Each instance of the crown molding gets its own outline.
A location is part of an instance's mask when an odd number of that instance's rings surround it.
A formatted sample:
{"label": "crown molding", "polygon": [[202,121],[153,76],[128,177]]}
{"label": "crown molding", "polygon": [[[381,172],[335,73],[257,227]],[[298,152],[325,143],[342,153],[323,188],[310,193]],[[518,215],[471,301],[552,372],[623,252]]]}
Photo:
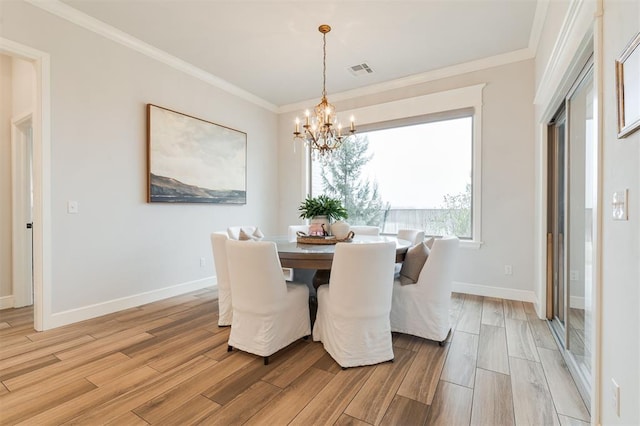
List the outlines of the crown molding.
{"label": "crown molding", "polygon": [[538,84],[534,99],[534,104],[548,106],[560,87],[566,84],[566,79],[570,76],[566,75],[567,70],[575,66],[576,54],[584,48],[586,36],[593,23],[596,10],[587,7],[596,3],[592,0],[571,0],[560,31]]}
{"label": "crown molding", "polygon": [[272,112],[277,112],[278,108],[273,104],[222,79],[168,53],[152,46],[130,35],[67,5],[58,0],[24,0],[29,3],[48,12],[75,24],[156,60],[193,77]]}
{"label": "crown molding", "polygon": [[[274,113],[284,113],[306,108],[309,104],[314,103],[315,99],[281,106],[277,106],[220,78],[166,52],[148,44],[120,30],[90,16],[58,0],[24,0],[30,4],[147,56],[204,82],[241,98]],[[420,84],[427,82],[534,58],[549,0],[539,0],[537,7],[528,48],[522,49],[434,70],[402,78],[347,91],[336,93],[331,95],[333,101],[340,101]]]}
{"label": "crown molding", "polygon": [[542,33],[543,28],[545,22],[550,0],[538,0],[530,34],[529,44],[528,46],[534,53],[537,52],[538,46]]}
{"label": "crown molding", "polygon": [[[332,102],[347,100],[358,97],[375,94],[382,92],[416,85],[432,81],[504,65],[534,58],[534,51],[527,47],[523,49],[460,64],[410,76],[403,78],[338,93],[331,94],[331,98]],[[317,99],[315,99],[282,106],[278,109],[278,113],[284,113],[296,111],[307,108],[311,105],[317,103]]]}

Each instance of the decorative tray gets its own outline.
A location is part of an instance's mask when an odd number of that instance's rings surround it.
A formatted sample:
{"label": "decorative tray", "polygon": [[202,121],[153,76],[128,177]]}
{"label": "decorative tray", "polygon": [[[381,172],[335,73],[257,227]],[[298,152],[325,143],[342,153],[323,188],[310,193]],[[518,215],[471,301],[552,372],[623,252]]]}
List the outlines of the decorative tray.
{"label": "decorative tray", "polygon": [[328,245],[336,244],[340,242],[351,242],[353,238],[342,239],[338,239],[334,237],[310,236],[303,236],[297,235],[297,242],[303,244]]}

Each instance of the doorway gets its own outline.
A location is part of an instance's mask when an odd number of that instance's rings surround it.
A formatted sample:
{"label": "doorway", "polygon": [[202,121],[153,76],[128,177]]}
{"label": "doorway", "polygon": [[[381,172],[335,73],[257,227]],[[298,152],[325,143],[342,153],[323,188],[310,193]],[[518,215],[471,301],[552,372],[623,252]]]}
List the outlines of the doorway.
{"label": "doorway", "polygon": [[594,277],[594,255],[593,242],[596,228],[597,186],[597,138],[595,121],[596,115],[593,63],[589,60],[571,88],[548,126],[548,204],[547,227],[549,246],[547,291],[550,296],[547,308],[547,315],[553,332],[560,345],[567,365],[588,407],[591,399],[593,351],[593,304],[592,292]]}
{"label": "doorway", "polygon": [[12,273],[14,304],[15,308],[33,305],[34,300],[33,271],[33,139],[33,121],[32,114],[30,113],[22,117],[12,120],[11,146],[12,158]]}
{"label": "doorway", "polygon": [[51,92],[50,87],[50,57],[47,53],[8,39],[0,37],[0,54],[28,61],[33,67],[34,72],[33,81],[32,116],[31,120],[32,162],[33,225],[31,229],[33,245],[32,253],[33,263],[33,303],[34,321],[33,326],[39,332],[55,326],[51,318],[51,268],[51,148],[50,125],[51,120],[50,101]]}

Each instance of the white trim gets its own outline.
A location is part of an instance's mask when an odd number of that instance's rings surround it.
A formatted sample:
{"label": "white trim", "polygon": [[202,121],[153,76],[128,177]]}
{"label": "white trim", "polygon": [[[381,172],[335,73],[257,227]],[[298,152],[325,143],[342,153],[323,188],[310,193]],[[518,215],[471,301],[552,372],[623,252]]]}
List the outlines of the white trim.
{"label": "white trim", "polygon": [[570,296],[570,308],[577,309],[585,309],[585,299],[584,297],[574,296]]}
{"label": "white trim", "polygon": [[460,245],[459,243],[460,248],[469,249],[480,249],[483,243],[482,241],[468,240],[460,240]]}
{"label": "white trim", "polygon": [[342,112],[341,115],[349,116],[354,115],[357,119],[359,125],[388,121],[398,119],[429,114],[469,107],[475,107],[476,113],[480,112],[482,105],[482,92],[487,83],[480,84],[413,97],[354,109]]}
{"label": "white trim", "polygon": [[[603,25],[604,0],[596,0],[597,4],[594,16],[593,39],[593,48],[594,56],[593,60],[594,74],[593,79],[596,97],[596,112],[597,116],[594,121],[597,126],[596,134],[597,156],[594,160],[595,164],[596,200],[595,216],[593,222],[593,245],[592,258],[593,264],[591,290],[591,307],[593,314],[593,325],[591,332],[592,349],[591,378],[592,388],[590,406],[591,417],[594,424],[600,424],[602,408],[600,402],[603,396],[602,381],[602,283],[603,224],[604,211],[603,175],[604,163],[603,159],[604,143],[604,83],[603,60],[604,56],[603,43],[604,32]],[[640,18],[640,7],[638,9]]]}
{"label": "white trim", "polygon": [[172,297],[209,287],[213,287],[217,292],[217,286],[215,277],[209,277],[201,279],[183,283],[134,295],[73,309],[52,314],[50,324],[51,328],[62,326],[120,311],[145,304]]}
{"label": "white trim", "polygon": [[[58,0],[24,0],[27,2],[66,20],[174,68],[191,76],[270,111],[279,114],[304,109],[317,100],[309,100],[279,107],[212,74],[105,23],[86,14]],[[539,39],[546,12],[546,1],[540,0],[537,6],[528,47],[501,54],[393,80],[331,95],[334,102],[410,86],[471,72],[531,59],[535,58],[535,48]]]}
{"label": "white trim", "polygon": [[546,318],[547,268],[547,195],[547,188],[548,172],[547,168],[548,148],[547,125],[544,123],[539,123],[539,130],[540,140],[536,147],[537,153],[537,167],[538,171],[535,192],[535,204],[538,208],[536,219],[534,226],[537,231],[537,235],[535,247],[536,253],[535,263],[538,265],[534,274],[534,286],[538,299],[537,308],[537,313],[540,318]]}
{"label": "white trim", "polygon": [[14,306],[14,298],[13,294],[8,296],[1,296],[0,299],[0,310],[4,309],[13,308]]}
{"label": "white trim", "polygon": [[158,61],[163,63],[202,81],[261,107],[274,113],[279,110],[276,106],[226,81],[164,51],[154,47],[130,35],[84,13],[58,0],[24,0],[31,4],[75,24]]}
{"label": "white trim", "polygon": [[550,0],[537,0],[536,8],[531,30],[530,35],[528,47],[533,52],[537,52],[538,47],[542,32],[546,18],[547,13]]}
{"label": "white trim", "polygon": [[[570,87],[574,82],[590,53],[594,53],[594,82],[597,99],[597,133],[598,155],[596,159],[597,205],[594,221],[594,262],[591,306],[586,308],[593,311],[593,328],[591,337],[593,342],[590,409],[593,424],[600,424],[602,391],[601,384],[601,336],[602,332],[601,291],[602,216],[603,212],[602,185],[603,103],[602,60],[602,20],[603,2],[599,0],[572,0],[557,39],[536,90],[534,104],[540,106],[542,113],[539,117],[540,135],[537,148],[538,176],[536,194],[538,241],[536,267],[538,272],[536,282],[539,293],[538,313],[546,314],[546,266],[547,164],[547,124],[553,116]],[[570,306],[579,306],[585,303],[578,298],[570,297]]]}
{"label": "white trim", "polygon": [[[557,95],[559,88],[566,85],[569,78],[567,71],[571,66],[572,61],[575,61],[575,53],[584,49],[585,40],[584,35],[589,33],[588,29],[593,25],[594,11],[586,6],[594,3],[589,0],[572,0],[562,25],[560,32],[539,82],[534,99],[534,104],[541,105],[553,105],[552,98]],[[561,92],[566,93],[566,89]]]}
{"label": "white trim", "polygon": [[474,107],[473,134],[473,197],[473,216],[473,231],[472,240],[465,240],[464,247],[479,249],[482,243],[481,236],[481,220],[482,210],[481,206],[482,172],[482,118],[483,90],[487,83],[475,85],[394,101],[372,105],[341,112],[345,116],[355,116],[360,125],[375,123],[442,112],[470,107]]}
{"label": "white trim", "polygon": [[50,118],[51,114],[50,103],[50,58],[49,54],[5,38],[0,37],[0,53],[18,57],[33,62],[36,73],[36,89],[33,116],[33,183],[34,187],[33,226],[34,312],[34,328],[39,331],[48,329],[51,310],[52,279],[51,208],[51,141]]}
{"label": "white trim", "polygon": [[488,286],[484,285],[454,281],[452,284],[452,292],[499,298],[526,302],[537,303],[537,300],[534,292],[529,290],[521,290],[509,288]]}

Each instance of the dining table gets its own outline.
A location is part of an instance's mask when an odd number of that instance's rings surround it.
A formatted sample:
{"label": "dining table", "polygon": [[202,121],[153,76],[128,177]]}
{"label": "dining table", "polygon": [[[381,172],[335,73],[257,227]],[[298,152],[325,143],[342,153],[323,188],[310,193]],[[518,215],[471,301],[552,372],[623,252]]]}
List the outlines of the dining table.
{"label": "dining table", "polygon": [[[286,268],[315,270],[312,281],[313,287],[317,289],[318,286],[329,282],[330,271],[335,250],[337,244],[327,244],[324,240],[322,244],[312,244],[295,241],[291,241],[285,236],[281,237],[267,237],[263,240],[275,242],[282,267]],[[347,242],[336,242],[339,244],[343,243],[350,244],[372,244],[391,241],[396,243],[396,254],[395,263],[402,263],[408,250],[411,245],[410,241],[399,239],[395,236],[383,235],[378,236],[362,235],[356,235]]]}

